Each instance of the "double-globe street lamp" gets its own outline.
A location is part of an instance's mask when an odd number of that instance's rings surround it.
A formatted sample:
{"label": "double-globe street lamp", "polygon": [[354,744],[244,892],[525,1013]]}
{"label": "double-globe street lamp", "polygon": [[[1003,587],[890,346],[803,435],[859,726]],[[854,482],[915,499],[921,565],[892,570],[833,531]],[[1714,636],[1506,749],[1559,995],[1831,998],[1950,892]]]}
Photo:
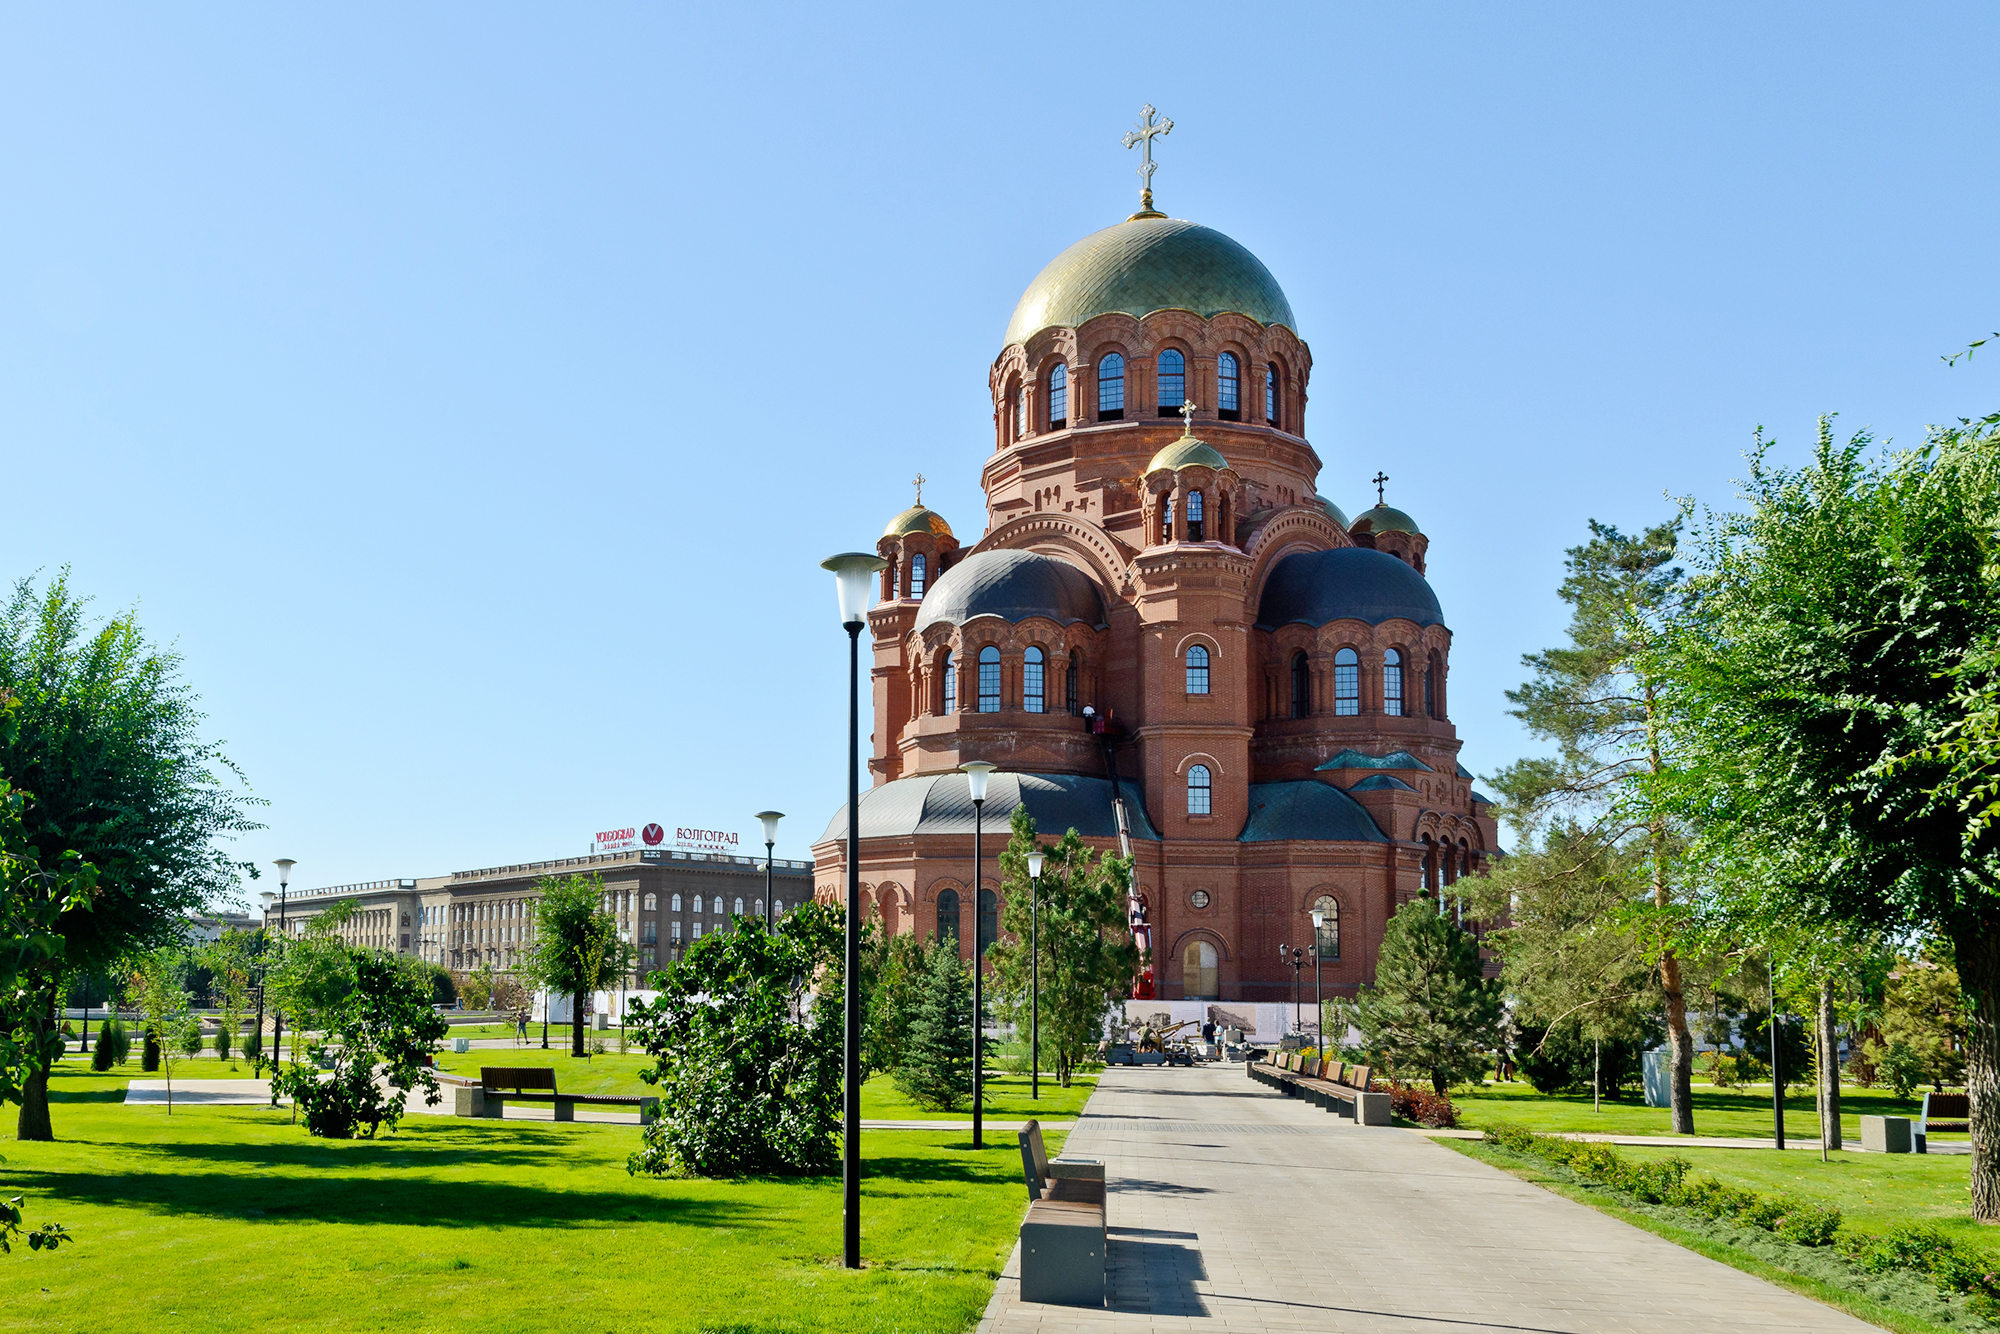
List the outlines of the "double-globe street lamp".
{"label": "double-globe street lamp", "polygon": [[849,749],[847,767],[847,814],[844,979],[843,1212],[843,1264],[849,1269],[860,1269],[860,1075],[861,1013],[859,939],[861,932],[859,846],[859,636],[864,624],[872,578],[888,566],[884,559],[868,553],[849,552],[831,557],[821,565],[835,575],[839,613],[849,639]]}
{"label": "double-globe street lamp", "polygon": [[1323,997],[1321,932],[1326,918],[1322,909],[1315,907],[1310,914],[1313,930],[1313,940],[1312,951],[1315,970],[1316,1014],[1315,1032],[1319,1037],[1320,1047],[1323,1053],[1326,1046],[1324,1032],[1326,1021]]}
{"label": "double-globe street lamp", "polygon": [[1295,974],[1295,1018],[1294,1029],[1295,1033],[1302,1033],[1302,972],[1305,955],[1301,948],[1281,944],[1278,951],[1281,964],[1292,967]]}
{"label": "double-globe street lamp", "polygon": [[766,809],[755,816],[761,821],[767,849],[764,906],[765,924],[768,932],[774,927],[774,908],[773,851],[778,823],[783,817],[782,813]]}
{"label": "double-globe street lamp", "polygon": [[1039,1101],[1039,976],[1038,909],[1039,881],[1045,861],[1045,853],[1038,848],[1026,855],[1031,891],[1031,1100]]}
{"label": "double-globe street lamp", "polygon": [[[277,867],[280,875],[280,890],[275,896],[269,891],[263,891],[260,896],[267,913],[274,899],[278,905],[280,920],[280,939],[288,939],[286,909],[289,873],[296,864],[296,859],[281,858],[274,860],[273,865]],[[274,1075],[281,1059],[282,1043],[282,1012],[273,1004],[273,1042],[271,1060]],[[271,1095],[271,1106],[277,1106],[277,1093],[274,1085]]]}
{"label": "double-globe street lamp", "polygon": [[983,1148],[983,991],[982,958],[984,942],[982,937],[983,911],[981,884],[983,806],[988,780],[999,766],[986,761],[967,761],[959,767],[967,775],[970,798],[975,809],[974,851],[972,890],[974,948],[973,953],[973,1089],[972,1096],[973,1136],[972,1147],[976,1150]]}

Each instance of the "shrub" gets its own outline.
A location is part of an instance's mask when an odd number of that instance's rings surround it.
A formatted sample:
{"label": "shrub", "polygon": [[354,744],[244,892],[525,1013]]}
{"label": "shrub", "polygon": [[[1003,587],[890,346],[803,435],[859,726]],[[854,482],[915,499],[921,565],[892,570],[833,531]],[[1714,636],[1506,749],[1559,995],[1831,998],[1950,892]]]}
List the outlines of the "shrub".
{"label": "shrub", "polygon": [[1842,1234],[1838,1243],[1839,1252],[1869,1273],[1903,1268],[1928,1275],[1941,1292],[1966,1294],[1976,1312],[1989,1317],[2000,1309],[2000,1266],[1994,1258],[1949,1237],[1934,1225],[1913,1222],[1880,1234]]}
{"label": "shrub", "polygon": [[227,1024],[218,1028],[214,1038],[214,1047],[219,1061],[229,1059],[232,1044],[231,1040],[232,1036]]}
{"label": "shrub", "polygon": [[1432,1128],[1453,1128],[1459,1123],[1457,1113],[1448,1096],[1437,1094],[1429,1090],[1406,1086],[1391,1086],[1390,1094],[1392,1115]]}
{"label": "shrub", "polygon": [[108,1046],[110,1050],[110,1059],[113,1064],[123,1066],[129,1061],[131,1043],[129,1030],[122,1019],[112,1015],[104,1024],[99,1041],[100,1047]]}
{"label": "shrub", "polygon": [[1926,1066],[1922,1055],[1906,1042],[1896,1041],[1889,1044],[1878,1065],[1877,1078],[1892,1088],[1899,1099],[1911,1099],[1918,1083],[1923,1082],[1927,1075]]}
{"label": "shrub", "polygon": [[157,1033],[148,1026],[145,1032],[142,1054],[142,1071],[150,1073],[159,1071],[161,1063],[161,1052]]}
{"label": "shrub", "polygon": [[97,1043],[91,1054],[91,1069],[99,1073],[107,1072],[111,1069],[115,1054],[108,1031],[100,1031]]}
{"label": "shrub", "polygon": [[262,1062],[262,1035],[260,1030],[253,1028],[243,1035],[241,1043],[242,1057],[256,1065]]}
{"label": "shrub", "polygon": [[1841,1210],[1830,1205],[1813,1205],[1800,1202],[1780,1220],[1777,1231],[1783,1239],[1802,1245],[1815,1247],[1831,1245],[1842,1220]]}
{"label": "shrub", "polygon": [[191,1023],[181,1037],[180,1046],[184,1055],[191,1058],[198,1054],[203,1044],[198,1024]]}

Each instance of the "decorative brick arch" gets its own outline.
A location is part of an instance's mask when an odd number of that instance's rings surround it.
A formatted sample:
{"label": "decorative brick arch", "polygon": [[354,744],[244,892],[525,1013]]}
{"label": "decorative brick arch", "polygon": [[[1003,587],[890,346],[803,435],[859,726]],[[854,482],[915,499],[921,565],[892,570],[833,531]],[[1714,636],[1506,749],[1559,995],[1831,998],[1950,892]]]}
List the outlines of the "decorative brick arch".
{"label": "decorative brick arch", "polygon": [[[1102,529],[1079,520],[1062,511],[1048,510],[1026,514],[995,527],[972,548],[970,555],[993,550],[1027,550],[1060,558],[1066,557],[1100,584],[1100,593],[1121,586],[1128,574],[1128,562]],[[1107,596],[1107,605],[1117,600]]]}

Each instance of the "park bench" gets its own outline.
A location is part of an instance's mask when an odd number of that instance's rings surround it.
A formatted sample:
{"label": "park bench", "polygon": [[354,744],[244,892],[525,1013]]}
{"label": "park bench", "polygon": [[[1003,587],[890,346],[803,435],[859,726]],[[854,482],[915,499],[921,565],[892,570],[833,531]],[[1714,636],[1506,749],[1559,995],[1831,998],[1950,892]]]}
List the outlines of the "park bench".
{"label": "park bench", "polygon": [[643,1095],[564,1094],[557,1088],[556,1071],[551,1067],[482,1067],[478,1083],[453,1081],[454,1109],[455,1115],[500,1118],[507,1102],[545,1103],[551,1105],[554,1121],[574,1121],[577,1103],[632,1108],[639,1112],[641,1124],[651,1124],[658,1116],[658,1097]]}
{"label": "park bench", "polygon": [[1305,1057],[1297,1053],[1283,1053],[1271,1060],[1246,1062],[1246,1073],[1252,1078],[1279,1089],[1288,1096],[1301,1096],[1323,1109],[1349,1117],[1361,1125],[1386,1125],[1390,1124],[1389,1095],[1372,1091],[1372,1072],[1369,1067],[1349,1065],[1339,1061]]}
{"label": "park bench", "polygon": [[1914,1150],[1920,1154],[1927,1153],[1927,1137],[1929,1133],[1969,1133],[1970,1127],[1969,1095],[1963,1092],[1957,1093],[1926,1092],[1914,1134]]}
{"label": "park bench", "polygon": [[1030,1120],[1018,1135],[1030,1205],[1020,1228],[1021,1294],[1022,1301],[1090,1307],[1102,1307],[1106,1256],[1105,1182],[1103,1164],[1098,1159],[1047,1158],[1038,1120]]}

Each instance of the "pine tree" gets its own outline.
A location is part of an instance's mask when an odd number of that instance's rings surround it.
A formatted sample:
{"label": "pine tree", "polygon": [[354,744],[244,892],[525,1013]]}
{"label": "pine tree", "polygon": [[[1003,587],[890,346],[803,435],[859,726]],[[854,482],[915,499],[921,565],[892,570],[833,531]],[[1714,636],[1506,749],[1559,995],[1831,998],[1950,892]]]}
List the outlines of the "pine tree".
{"label": "pine tree", "polygon": [[972,982],[969,971],[952,949],[932,949],[913,990],[915,1001],[905,1036],[902,1062],[894,1076],[898,1088],[927,1111],[954,1111],[970,1103],[974,1087],[973,1069]]}
{"label": "pine tree", "polygon": [[1405,903],[1389,920],[1378,958],[1375,984],[1363,988],[1358,999],[1358,1021],[1368,1048],[1385,1059],[1396,1077],[1428,1076],[1436,1093],[1443,1096],[1451,1084],[1473,1077],[1481,1070],[1484,1053],[1495,1044],[1502,1008],[1499,983],[1485,979],[1477,939],[1438,914],[1429,898]]}

